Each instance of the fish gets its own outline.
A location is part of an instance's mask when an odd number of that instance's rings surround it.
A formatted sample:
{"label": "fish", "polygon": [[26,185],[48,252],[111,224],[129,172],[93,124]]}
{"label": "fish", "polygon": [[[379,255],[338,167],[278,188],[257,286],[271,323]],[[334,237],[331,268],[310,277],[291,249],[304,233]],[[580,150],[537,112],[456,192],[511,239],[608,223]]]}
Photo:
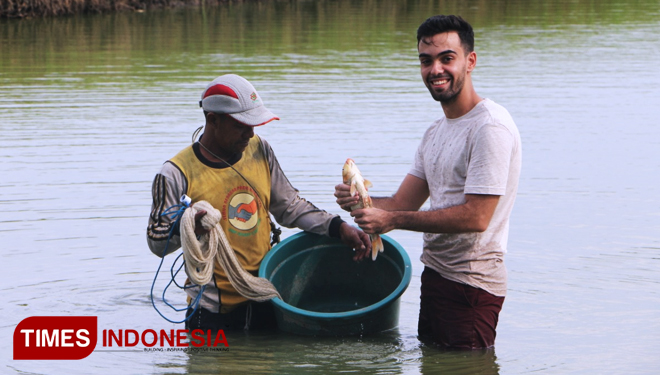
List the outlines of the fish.
{"label": "fish", "polygon": [[[353,159],[348,158],[345,163],[342,169],[342,173],[343,183],[344,183],[350,186],[350,192],[351,196],[358,195],[359,200],[358,204],[352,206],[351,210],[374,207],[372,201],[368,193],[368,188],[373,186],[369,180],[364,179],[361,173],[357,167]],[[372,246],[372,260],[376,260],[378,253],[384,251],[384,246],[381,237],[377,234],[369,234]]]}

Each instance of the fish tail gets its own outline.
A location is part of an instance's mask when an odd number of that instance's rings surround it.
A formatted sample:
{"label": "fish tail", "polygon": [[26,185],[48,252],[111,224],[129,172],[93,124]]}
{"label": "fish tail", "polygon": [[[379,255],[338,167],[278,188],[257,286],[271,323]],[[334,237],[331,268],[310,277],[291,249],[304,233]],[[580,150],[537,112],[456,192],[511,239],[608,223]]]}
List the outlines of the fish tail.
{"label": "fish tail", "polygon": [[383,252],[384,250],[384,246],[381,238],[379,235],[375,234],[376,235],[370,235],[371,239],[372,247],[372,260],[374,260],[375,261],[379,252]]}

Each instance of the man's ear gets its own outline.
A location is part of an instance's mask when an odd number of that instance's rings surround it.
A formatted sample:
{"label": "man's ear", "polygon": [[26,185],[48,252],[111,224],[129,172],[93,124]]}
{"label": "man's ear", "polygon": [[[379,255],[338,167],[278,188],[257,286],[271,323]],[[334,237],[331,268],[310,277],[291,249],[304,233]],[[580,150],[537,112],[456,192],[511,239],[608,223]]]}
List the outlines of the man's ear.
{"label": "man's ear", "polygon": [[220,119],[220,115],[212,112],[208,112],[206,116],[206,124],[213,127],[216,127]]}
{"label": "man's ear", "polygon": [[475,68],[477,63],[477,57],[476,52],[473,51],[469,53],[467,57],[467,70],[468,72],[472,72]]}

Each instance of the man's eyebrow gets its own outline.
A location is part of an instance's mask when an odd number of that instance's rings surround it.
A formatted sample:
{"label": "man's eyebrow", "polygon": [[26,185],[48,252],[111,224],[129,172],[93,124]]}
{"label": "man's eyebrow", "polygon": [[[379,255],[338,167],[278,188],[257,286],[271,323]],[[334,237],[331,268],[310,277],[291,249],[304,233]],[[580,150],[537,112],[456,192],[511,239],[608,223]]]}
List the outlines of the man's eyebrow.
{"label": "man's eyebrow", "polygon": [[[459,54],[455,51],[450,49],[442,51],[435,56],[441,56],[447,54]],[[423,53],[419,53],[419,58],[426,57],[433,57],[429,54]]]}

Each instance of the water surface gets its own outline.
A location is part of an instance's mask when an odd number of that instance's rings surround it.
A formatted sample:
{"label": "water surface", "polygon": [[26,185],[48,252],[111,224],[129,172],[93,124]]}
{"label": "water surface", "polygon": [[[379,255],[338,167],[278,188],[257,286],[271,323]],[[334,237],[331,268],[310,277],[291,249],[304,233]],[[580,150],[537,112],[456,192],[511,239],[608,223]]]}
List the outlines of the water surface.
{"label": "water surface", "polygon": [[[501,316],[495,351],[483,353],[444,353],[416,339],[422,234],[398,231],[388,234],[407,250],[413,263],[413,279],[402,299],[400,327],[392,333],[354,338],[309,338],[280,334],[230,334],[228,352],[191,354],[96,351],[83,361],[11,361],[11,345],[2,346],[2,372],[40,374],[65,373],[197,374],[206,373],[318,373],[585,374],[654,374],[660,365],[656,352],[660,339],[660,128],[657,123],[660,94],[660,8],[656,1],[491,1],[417,1],[327,2],[288,1],[114,15],[0,21],[0,253],[2,336],[7,343],[19,321],[33,315],[95,315],[101,329],[172,329],[180,326],[166,322],[152,309],[148,293],[159,260],[146,247],[145,229],[151,202],[151,180],[163,162],[189,143],[193,131],[203,123],[197,100],[206,83],[222,73],[239,73],[253,82],[268,106],[283,120],[257,129],[272,145],[285,172],[302,195],[328,211],[340,213],[331,196],[345,158],[353,157],[374,184],[372,195],[393,194],[410,167],[415,150],[427,126],[442,113],[420,81],[415,45],[415,28],[428,16],[440,13],[460,13],[475,26],[478,65],[473,77],[478,93],[506,106],[518,124],[523,141],[523,173],[512,219],[508,253],[509,291]],[[173,302],[184,300],[181,292],[169,295]]]}

